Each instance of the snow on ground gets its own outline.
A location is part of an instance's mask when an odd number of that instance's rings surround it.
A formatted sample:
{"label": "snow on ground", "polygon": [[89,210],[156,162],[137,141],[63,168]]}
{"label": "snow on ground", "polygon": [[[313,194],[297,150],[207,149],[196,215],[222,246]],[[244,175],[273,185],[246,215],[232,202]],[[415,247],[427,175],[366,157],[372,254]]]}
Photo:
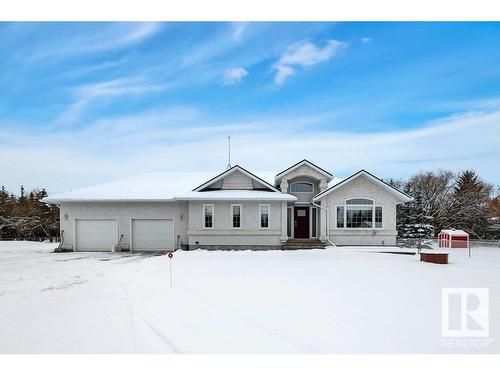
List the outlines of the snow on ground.
{"label": "snow on ground", "polygon": [[[342,248],[295,251],[208,251],[176,252],[173,261],[173,289],[169,285],[169,259],[165,256],[98,253],[51,253],[56,244],[28,242],[0,242],[0,353],[438,353],[474,353],[499,352],[500,345],[496,342],[500,332],[500,248],[473,248],[473,257],[468,259],[464,250],[452,250],[449,266],[417,262],[416,256],[355,251]],[[490,337],[494,339],[489,348],[473,349],[443,347],[441,333],[441,287],[490,287]]]}

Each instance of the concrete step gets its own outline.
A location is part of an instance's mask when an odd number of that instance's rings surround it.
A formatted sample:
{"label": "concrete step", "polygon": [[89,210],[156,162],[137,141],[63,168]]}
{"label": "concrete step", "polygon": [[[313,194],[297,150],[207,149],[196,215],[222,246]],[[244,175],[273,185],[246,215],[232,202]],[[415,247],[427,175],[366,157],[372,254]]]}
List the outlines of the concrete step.
{"label": "concrete step", "polygon": [[286,250],[311,249],[324,249],[326,246],[326,244],[317,239],[290,239],[284,244],[283,248]]}

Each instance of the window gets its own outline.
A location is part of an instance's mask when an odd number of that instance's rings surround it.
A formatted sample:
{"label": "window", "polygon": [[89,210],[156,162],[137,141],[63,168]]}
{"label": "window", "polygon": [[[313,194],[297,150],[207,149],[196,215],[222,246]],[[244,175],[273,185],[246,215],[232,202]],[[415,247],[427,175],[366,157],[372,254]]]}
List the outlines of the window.
{"label": "window", "polygon": [[214,205],[212,204],[204,204],[203,207],[204,224],[204,228],[213,228],[214,209]]}
{"label": "window", "polygon": [[291,192],[313,192],[313,186],[311,183],[303,182],[295,182],[291,184]]}
{"label": "window", "polygon": [[235,228],[241,228],[241,205],[239,204],[233,204],[235,205],[231,205],[232,217],[232,227]]}
{"label": "window", "polygon": [[375,209],[375,228],[382,228],[382,207],[380,206],[376,206]]}
{"label": "window", "polygon": [[343,228],[344,226],[344,206],[337,206],[337,228]]}
{"label": "window", "polygon": [[260,221],[260,227],[263,228],[269,228],[269,218],[270,206],[267,204],[261,204],[263,205],[259,205]]}
{"label": "window", "polygon": [[371,228],[373,219],[373,207],[369,206],[361,206],[357,207],[353,206],[347,206],[346,215],[346,228]]}
{"label": "window", "polygon": [[369,199],[361,198],[353,198],[355,199],[350,199],[346,200],[346,204],[349,205],[372,205],[373,203],[373,201]]}
{"label": "window", "polygon": [[289,207],[287,209],[287,235],[288,237],[292,237],[292,209],[293,208]]}
{"label": "window", "polygon": [[374,206],[374,201],[366,198],[352,198],[345,201],[346,205],[337,206],[337,217],[336,228],[353,228],[366,229],[368,228],[383,229],[383,206]]}
{"label": "window", "polygon": [[317,237],[317,208],[313,207],[311,210],[312,219],[311,221],[312,223],[311,237]]}

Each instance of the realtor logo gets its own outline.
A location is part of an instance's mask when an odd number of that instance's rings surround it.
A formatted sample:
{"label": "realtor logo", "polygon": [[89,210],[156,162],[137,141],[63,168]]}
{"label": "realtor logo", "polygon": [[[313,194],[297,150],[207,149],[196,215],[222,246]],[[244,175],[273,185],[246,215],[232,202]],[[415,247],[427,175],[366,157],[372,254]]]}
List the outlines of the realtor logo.
{"label": "realtor logo", "polygon": [[489,334],[489,288],[442,288],[442,337],[487,337]]}

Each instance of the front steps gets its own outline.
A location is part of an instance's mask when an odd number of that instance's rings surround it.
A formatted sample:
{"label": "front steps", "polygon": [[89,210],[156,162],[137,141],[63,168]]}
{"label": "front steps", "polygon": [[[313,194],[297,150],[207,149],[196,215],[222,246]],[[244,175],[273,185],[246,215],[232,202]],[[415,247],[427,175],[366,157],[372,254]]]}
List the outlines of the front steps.
{"label": "front steps", "polygon": [[283,246],[284,251],[285,250],[289,250],[310,249],[325,249],[326,245],[326,244],[318,239],[303,239],[291,238],[287,240],[287,241]]}

